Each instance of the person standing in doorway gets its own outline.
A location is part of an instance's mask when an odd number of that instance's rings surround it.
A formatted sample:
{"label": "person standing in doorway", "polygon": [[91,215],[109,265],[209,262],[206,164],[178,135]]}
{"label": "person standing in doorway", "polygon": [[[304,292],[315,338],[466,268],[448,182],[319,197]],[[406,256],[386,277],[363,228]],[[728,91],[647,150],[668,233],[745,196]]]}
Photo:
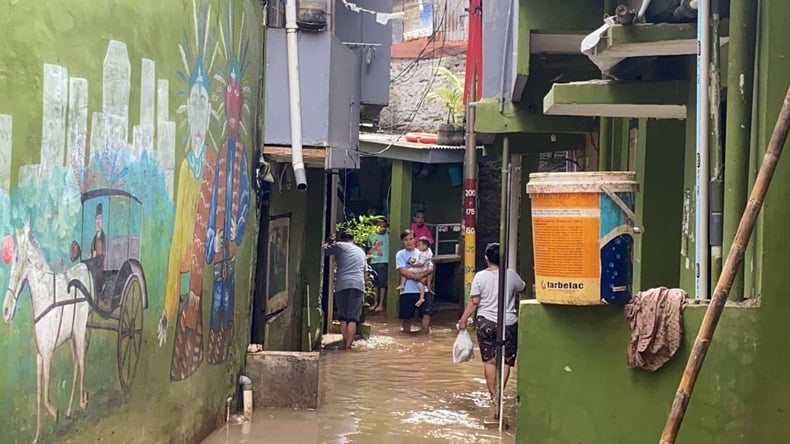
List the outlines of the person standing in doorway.
{"label": "person standing in doorway", "polygon": [[379,233],[371,236],[368,241],[368,253],[371,257],[370,262],[374,274],[373,278],[375,290],[374,299],[374,304],[370,311],[379,312],[384,311],[388,277],[389,239],[389,233],[387,221],[383,218],[377,221],[379,229]]}
{"label": "person standing in doorway", "polygon": [[361,316],[364,296],[367,265],[367,259],[364,250],[353,243],[353,234],[346,232],[340,232],[336,241],[332,236],[323,246],[324,256],[334,255],[336,259],[336,265],[334,295],[335,303],[338,309],[338,317],[344,342],[346,348],[350,349],[353,343]]}
{"label": "person standing in doorway", "polygon": [[433,273],[433,268],[429,268],[423,271],[416,271],[409,266],[410,259],[419,257],[419,251],[415,247],[414,233],[410,230],[406,230],[399,235],[404,248],[396,253],[396,268],[401,276],[406,278],[406,283],[400,291],[399,304],[399,318],[402,322],[402,332],[411,333],[411,320],[417,310],[422,318],[422,332],[428,334],[430,329],[432,315],[433,293],[427,293],[423,302],[419,304],[420,294],[419,282]]}
{"label": "person standing in doorway", "polygon": [[[458,328],[462,330],[466,328],[468,319],[477,311],[476,328],[481,358],[484,365],[484,374],[489,392],[493,401],[496,391],[496,361],[498,334],[497,326],[498,316],[499,266],[500,260],[499,243],[488,244],[485,250],[486,269],[476,273],[471,287],[470,300],[464,312],[458,322]],[[505,335],[504,354],[505,362],[503,380],[503,388],[507,383],[511,368],[515,363],[517,348],[517,328],[516,293],[524,292],[526,285],[522,278],[512,269],[508,269],[506,277],[506,287],[504,314]]]}
{"label": "person standing in doorway", "polygon": [[423,209],[419,209],[414,213],[413,220],[409,228],[412,232],[415,239],[419,239],[423,237],[426,237],[431,245],[434,245],[434,239],[431,232],[430,228],[425,224],[425,213]]}

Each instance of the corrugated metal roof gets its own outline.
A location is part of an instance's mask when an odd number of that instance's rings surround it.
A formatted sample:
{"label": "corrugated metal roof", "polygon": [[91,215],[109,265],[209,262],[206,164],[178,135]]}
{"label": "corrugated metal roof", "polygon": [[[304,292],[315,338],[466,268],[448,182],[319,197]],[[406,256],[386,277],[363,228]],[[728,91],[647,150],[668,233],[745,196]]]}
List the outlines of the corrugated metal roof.
{"label": "corrugated metal roof", "polygon": [[[359,138],[360,142],[374,143],[387,146],[391,144],[394,146],[419,150],[466,150],[464,145],[453,146],[447,145],[430,144],[416,143],[407,141],[404,136],[397,134],[373,133],[359,132]],[[483,146],[479,144],[478,149],[483,149]]]}

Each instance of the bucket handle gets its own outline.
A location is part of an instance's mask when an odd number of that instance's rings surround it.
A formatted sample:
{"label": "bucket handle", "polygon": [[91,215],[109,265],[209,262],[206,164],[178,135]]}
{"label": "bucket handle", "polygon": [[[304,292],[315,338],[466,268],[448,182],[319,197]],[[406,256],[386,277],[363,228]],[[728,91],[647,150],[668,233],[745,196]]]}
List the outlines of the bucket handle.
{"label": "bucket handle", "polygon": [[606,186],[601,186],[602,191],[623,211],[629,220],[633,223],[633,227],[634,233],[639,234],[644,233],[644,226],[638,221],[636,216],[634,212],[613,192]]}

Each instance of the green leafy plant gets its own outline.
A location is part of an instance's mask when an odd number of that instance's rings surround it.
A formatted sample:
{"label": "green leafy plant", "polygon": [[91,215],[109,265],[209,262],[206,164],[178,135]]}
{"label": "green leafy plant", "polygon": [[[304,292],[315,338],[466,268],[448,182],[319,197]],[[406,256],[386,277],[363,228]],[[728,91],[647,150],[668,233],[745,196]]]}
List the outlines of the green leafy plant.
{"label": "green leafy plant", "polygon": [[377,223],[383,219],[383,216],[371,216],[361,215],[336,224],[336,231],[340,232],[343,231],[353,234],[354,238],[354,243],[361,247],[367,251],[367,243],[370,237],[371,236],[379,233],[380,229]]}
{"label": "green leafy plant", "polygon": [[[385,218],[379,215],[374,216],[360,215],[360,216],[348,219],[336,225],[336,231],[339,232],[343,231],[351,233],[354,238],[354,243],[367,252],[368,248],[368,241],[370,237],[380,232],[380,228],[377,223]],[[375,293],[374,278],[372,268],[368,262],[367,268],[367,275],[365,297],[373,297]],[[369,262],[371,255],[366,253]]]}
{"label": "green leafy plant", "polygon": [[464,81],[446,67],[440,66],[434,69],[434,74],[441,78],[443,84],[429,93],[426,97],[429,102],[441,102],[447,108],[448,114],[447,123],[457,127],[464,120],[464,110],[463,95]]}

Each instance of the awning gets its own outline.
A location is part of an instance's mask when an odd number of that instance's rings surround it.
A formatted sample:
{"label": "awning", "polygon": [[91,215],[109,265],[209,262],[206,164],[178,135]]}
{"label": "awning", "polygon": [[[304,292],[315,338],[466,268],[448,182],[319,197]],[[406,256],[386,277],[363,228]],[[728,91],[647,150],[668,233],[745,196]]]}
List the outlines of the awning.
{"label": "awning", "polygon": [[627,82],[600,80],[590,80],[581,82],[555,83],[544,98],[543,105],[544,115],[591,116],[635,118],[684,119],[687,113],[688,83],[682,81],[660,82]]}

